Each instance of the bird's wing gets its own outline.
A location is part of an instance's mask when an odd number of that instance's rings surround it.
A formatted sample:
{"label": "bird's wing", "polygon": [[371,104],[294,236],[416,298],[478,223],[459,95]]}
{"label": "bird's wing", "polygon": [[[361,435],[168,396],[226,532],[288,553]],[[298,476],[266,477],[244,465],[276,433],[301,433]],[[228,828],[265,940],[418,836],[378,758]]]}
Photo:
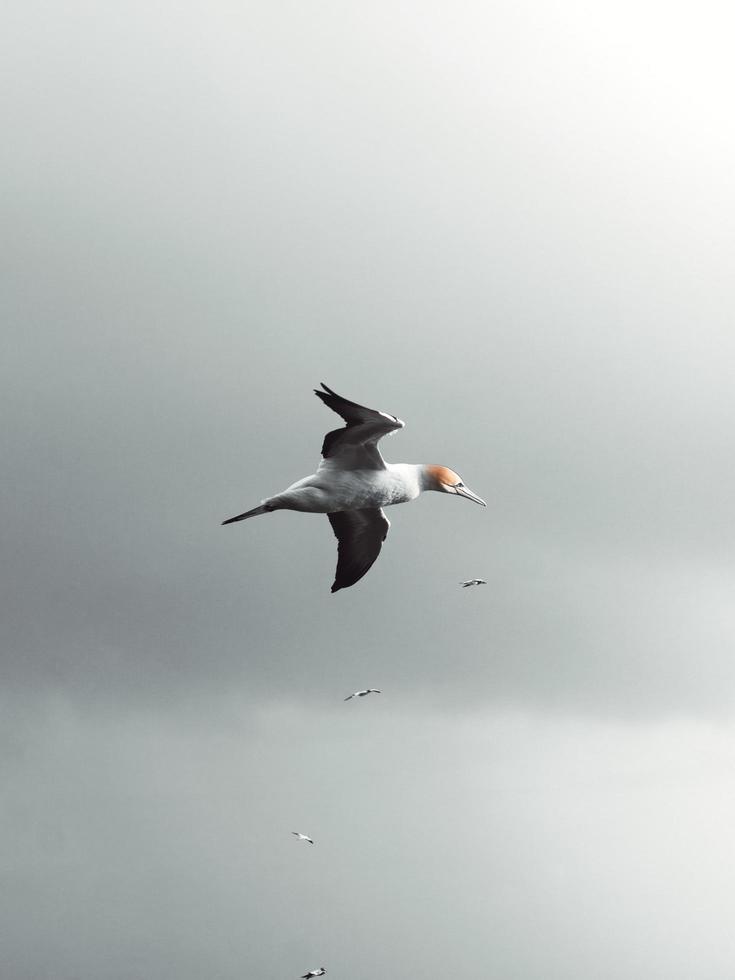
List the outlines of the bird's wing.
{"label": "bird's wing", "polygon": [[352,694],[350,695],[344,699],[343,700],[345,701],[351,699],[356,695],[354,694]]}
{"label": "bird's wing", "polygon": [[386,465],[377,446],[378,441],[384,436],[404,427],[404,423],[395,417],[357,404],[338,395],[322,383],[323,391],[315,390],[315,394],[331,409],[341,416],[346,422],[346,427],[331,431],[325,436],[322,447],[322,456],[335,462],[353,468],[385,469]]}
{"label": "bird's wing", "polygon": [[353,585],[365,575],[377,558],[390,527],[390,523],[380,507],[331,513],[327,515],[338,542],[338,558],[335,579],[330,591],[334,592]]}

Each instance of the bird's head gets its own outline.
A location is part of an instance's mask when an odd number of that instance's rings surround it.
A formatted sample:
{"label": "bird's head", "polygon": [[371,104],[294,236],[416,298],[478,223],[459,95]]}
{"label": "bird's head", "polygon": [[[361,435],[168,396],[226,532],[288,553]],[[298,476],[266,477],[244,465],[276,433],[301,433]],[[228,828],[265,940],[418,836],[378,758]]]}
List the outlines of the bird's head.
{"label": "bird's head", "polygon": [[445,466],[431,464],[424,466],[424,489],[453,494],[464,497],[486,507],[485,501],[467,487],[456,472]]}

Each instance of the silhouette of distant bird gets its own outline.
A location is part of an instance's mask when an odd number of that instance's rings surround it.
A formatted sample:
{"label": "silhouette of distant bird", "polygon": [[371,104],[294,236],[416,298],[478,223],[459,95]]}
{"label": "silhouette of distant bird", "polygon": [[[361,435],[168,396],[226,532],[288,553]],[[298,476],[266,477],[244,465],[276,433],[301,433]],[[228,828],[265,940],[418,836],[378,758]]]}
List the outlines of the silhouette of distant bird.
{"label": "silhouette of distant bird", "polygon": [[464,588],[485,584],[487,584],[486,580],[475,578],[475,579],[468,580],[458,583]]}
{"label": "silhouette of distant bird", "polygon": [[359,405],[340,396],[322,383],[323,391],[315,390],[315,394],[346,421],[345,427],[331,431],[325,436],[322,448],[323,458],[314,474],[298,481],[280,493],[267,498],[259,506],[222,522],[229,524],[277,510],[289,510],[326,514],[338,541],[338,561],[332,592],[352,586],[364,576],[378,557],[390,526],[382,507],[412,501],[425,491],[435,491],[460,496],[485,506],[485,502],[465,485],[457,473],[447,467],[433,464],[388,464],[377,447],[382,437],[404,427],[404,422],[394,416]]}
{"label": "silhouette of distant bird", "polygon": [[308,971],[305,975],[301,975],[301,980],[313,980],[311,979],[322,976],[328,971],[323,967],[318,968],[320,969]]}
{"label": "silhouette of distant bird", "polygon": [[377,689],[365,689],[354,692],[344,699],[344,702],[355,697],[363,697],[371,693],[383,693]]}
{"label": "silhouette of distant bird", "polygon": [[309,836],[302,834],[298,832],[292,832],[292,834],[296,836],[299,840],[303,840],[308,842],[313,845],[314,841]]}

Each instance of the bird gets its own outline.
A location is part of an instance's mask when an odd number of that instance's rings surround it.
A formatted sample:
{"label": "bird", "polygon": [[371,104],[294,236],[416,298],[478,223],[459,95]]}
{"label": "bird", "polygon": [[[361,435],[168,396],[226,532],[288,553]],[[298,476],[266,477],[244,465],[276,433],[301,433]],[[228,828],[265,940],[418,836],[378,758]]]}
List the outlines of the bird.
{"label": "bird", "polygon": [[291,833],[300,840],[306,841],[313,845],[314,841],[309,836],[302,834],[298,832],[293,832]]}
{"label": "bird", "polygon": [[366,574],[378,557],[390,526],[383,507],[415,500],[423,491],[436,491],[464,498],[486,507],[486,502],[466,486],[456,472],[445,466],[433,464],[386,463],[378,447],[379,439],[402,428],[406,424],[395,416],[362,406],[341,396],[322,383],[314,392],[326,406],[342,417],[346,426],[328,432],[323,440],[321,461],[315,473],[296,482],[283,491],[263,500],[260,505],[221,523],[227,525],[278,510],[326,514],[338,542],[338,558],[332,593],[352,586]]}
{"label": "bird", "polygon": [[487,584],[487,581],[479,578],[475,578],[473,579],[464,581],[459,583],[463,588],[485,584]]}
{"label": "bird", "polygon": [[305,974],[301,976],[301,980],[312,980],[312,978],[320,977],[324,975],[327,971],[324,967],[320,967],[319,969],[315,970],[310,970]]}
{"label": "bird", "polygon": [[379,689],[364,689],[355,692],[351,694],[342,700],[346,701],[355,697],[363,697],[371,693],[382,693]]}

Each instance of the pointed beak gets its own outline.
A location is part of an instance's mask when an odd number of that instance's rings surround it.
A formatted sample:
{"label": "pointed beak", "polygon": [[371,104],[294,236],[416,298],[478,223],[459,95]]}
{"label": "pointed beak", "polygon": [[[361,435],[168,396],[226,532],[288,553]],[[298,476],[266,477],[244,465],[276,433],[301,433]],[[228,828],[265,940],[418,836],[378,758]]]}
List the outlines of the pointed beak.
{"label": "pointed beak", "polygon": [[485,501],[466,486],[456,488],[456,493],[483,506],[487,506]]}

